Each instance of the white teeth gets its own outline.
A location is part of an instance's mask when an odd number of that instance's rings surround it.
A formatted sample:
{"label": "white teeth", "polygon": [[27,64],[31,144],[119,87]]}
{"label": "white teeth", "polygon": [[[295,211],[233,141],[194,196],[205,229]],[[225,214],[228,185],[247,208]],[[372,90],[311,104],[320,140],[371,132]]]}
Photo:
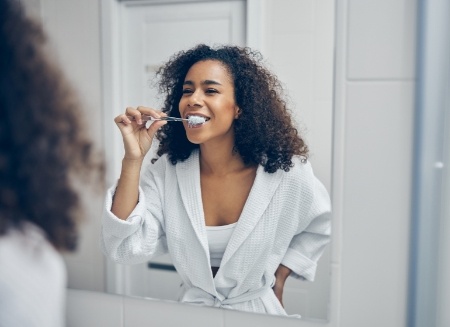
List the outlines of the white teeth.
{"label": "white teeth", "polygon": [[188,121],[188,127],[193,127],[198,126],[204,124],[207,120],[207,118],[201,116],[197,116],[193,115],[187,117]]}

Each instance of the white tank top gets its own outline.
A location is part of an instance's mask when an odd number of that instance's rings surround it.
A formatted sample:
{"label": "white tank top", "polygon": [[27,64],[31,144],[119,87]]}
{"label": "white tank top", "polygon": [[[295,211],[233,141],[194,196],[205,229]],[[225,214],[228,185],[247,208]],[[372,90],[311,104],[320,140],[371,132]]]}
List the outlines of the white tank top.
{"label": "white tank top", "polygon": [[225,250],[237,223],[221,226],[206,226],[206,229],[209,247],[211,267],[219,267],[224,254]]}

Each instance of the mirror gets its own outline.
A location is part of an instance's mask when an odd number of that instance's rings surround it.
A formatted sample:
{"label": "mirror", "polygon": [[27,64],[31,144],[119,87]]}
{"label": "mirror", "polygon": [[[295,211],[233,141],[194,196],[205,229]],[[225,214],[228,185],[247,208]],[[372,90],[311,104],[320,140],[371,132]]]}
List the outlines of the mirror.
{"label": "mirror", "polygon": [[[122,143],[120,135],[113,123],[113,118],[127,106],[146,104],[157,107],[159,99],[149,83],[156,68],[172,54],[199,42],[210,43],[231,43],[248,46],[260,50],[270,68],[284,84],[295,119],[311,150],[310,160],[316,175],[330,192],[331,181],[331,147],[333,94],[334,0],[301,1],[249,0],[211,1],[103,1],[98,3],[93,1],[61,2],[49,0],[26,0],[26,4],[41,16],[59,58],[86,105],[90,126],[99,144],[104,147],[108,166],[108,184],[112,184],[119,175],[122,153]],[[85,199],[89,217],[82,230],[82,244],[77,255],[66,257],[69,273],[69,287],[97,290],[129,295],[174,300],[180,281],[167,255],[145,264],[132,266],[117,265],[105,260],[98,247],[103,196],[93,199]],[[320,259],[314,283],[288,279],[284,292],[284,303],[288,314],[300,313],[304,319],[327,319],[330,288],[330,245]],[[194,29],[196,33],[185,33]]]}

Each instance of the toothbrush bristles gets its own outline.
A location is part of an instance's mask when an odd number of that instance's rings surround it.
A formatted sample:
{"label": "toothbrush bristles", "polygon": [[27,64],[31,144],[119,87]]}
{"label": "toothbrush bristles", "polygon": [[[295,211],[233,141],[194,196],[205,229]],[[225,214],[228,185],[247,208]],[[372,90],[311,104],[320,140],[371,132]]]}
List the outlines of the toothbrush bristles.
{"label": "toothbrush bristles", "polygon": [[206,118],[201,116],[189,116],[188,118],[188,122],[189,126],[195,126],[200,125],[206,122]]}

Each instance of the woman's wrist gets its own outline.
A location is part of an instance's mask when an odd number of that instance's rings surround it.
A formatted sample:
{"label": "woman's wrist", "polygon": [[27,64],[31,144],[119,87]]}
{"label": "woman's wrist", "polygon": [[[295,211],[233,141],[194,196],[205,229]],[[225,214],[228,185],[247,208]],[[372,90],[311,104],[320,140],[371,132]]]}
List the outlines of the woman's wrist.
{"label": "woman's wrist", "polygon": [[124,163],[132,165],[142,165],[144,158],[145,157],[137,158],[129,158],[125,156],[124,156],[122,160],[123,165]]}
{"label": "woman's wrist", "polygon": [[281,264],[280,264],[278,268],[275,273],[275,274],[277,281],[281,281],[284,282],[292,272],[289,268]]}
{"label": "woman's wrist", "polygon": [[122,160],[122,173],[127,172],[140,172],[143,162],[143,158],[137,159],[132,159],[124,157]]}
{"label": "woman's wrist", "polygon": [[124,183],[129,187],[138,189],[141,168],[142,166],[143,160],[136,159],[130,159],[124,158],[122,161],[122,165],[121,174],[119,180],[119,186],[124,186],[120,184]]}

